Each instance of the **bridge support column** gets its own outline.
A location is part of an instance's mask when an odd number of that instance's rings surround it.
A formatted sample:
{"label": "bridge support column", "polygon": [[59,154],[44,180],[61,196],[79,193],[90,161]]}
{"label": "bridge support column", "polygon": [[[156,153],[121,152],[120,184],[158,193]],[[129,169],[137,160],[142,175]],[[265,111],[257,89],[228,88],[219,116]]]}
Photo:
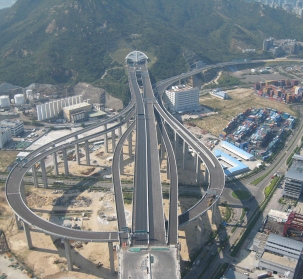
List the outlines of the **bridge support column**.
{"label": "bridge support column", "polygon": [[198,225],[197,226],[197,245],[202,245],[203,243],[203,239],[204,225],[202,217],[199,217],[198,220],[200,221]]}
{"label": "bridge support column", "polygon": [[187,143],[183,140],[183,156],[182,167],[184,171],[185,169],[185,165],[187,160],[188,152],[188,147]]}
{"label": "bridge support column", "polygon": [[170,179],[170,167],[169,160],[168,155],[166,161],[167,159],[167,179]]}
{"label": "bridge support column", "polygon": [[79,148],[79,144],[77,143],[76,142],[75,146],[76,160],[78,165],[80,165],[80,159]]}
{"label": "bridge support column", "polygon": [[15,214],[15,219],[18,231],[19,230],[23,229],[22,228],[22,225],[20,219],[19,221],[19,217]]}
{"label": "bridge support column", "polygon": [[23,221],[23,226],[26,239],[28,248],[30,251],[33,248],[32,241],[30,233],[30,229],[28,224],[24,222]]}
{"label": "bridge support column", "polygon": [[[105,152],[108,153],[108,140],[107,133],[105,133],[104,136],[104,142]],[[104,124],[104,130],[107,130],[107,124]]]}
{"label": "bridge support column", "polygon": [[45,190],[46,189],[48,188],[47,176],[46,173],[45,162],[43,158],[40,162],[42,174],[42,178]]}
{"label": "bridge support column", "polygon": [[67,151],[65,147],[62,151],[63,151],[63,157],[64,163],[65,175],[67,176],[69,175],[68,162],[67,155]]}
{"label": "bridge support column", "polygon": [[38,188],[39,186],[37,174],[37,171],[35,165],[33,165],[32,168],[32,173],[34,185],[35,188]]}
{"label": "bridge support column", "polygon": [[209,172],[207,168],[206,167],[205,165],[204,179],[205,183],[207,183],[208,185],[209,181]]}
{"label": "bridge support column", "polygon": [[112,242],[108,242],[109,256],[110,265],[111,275],[114,275],[115,274],[114,259],[113,244]]}
{"label": "bridge support column", "polygon": [[120,155],[120,174],[124,174],[124,170],[123,155],[123,148]]}
{"label": "bridge support column", "polygon": [[90,165],[90,157],[89,148],[89,144],[88,140],[85,141],[85,145],[86,159],[86,163],[89,167]]}
{"label": "bridge support column", "polygon": [[[128,137],[128,154],[131,159],[132,157],[132,132],[131,132]],[[131,123],[127,122],[127,128],[131,125],[129,124]]]}
{"label": "bridge support column", "polygon": [[194,153],[194,167],[196,170],[197,157],[197,153]]}
{"label": "bridge support column", "polygon": [[64,239],[65,254],[67,262],[69,272],[70,271],[74,270],[73,269],[72,257],[71,252],[70,241],[68,239]]}
{"label": "bridge support column", "polygon": [[196,158],[196,183],[199,183],[200,179],[199,181],[201,169],[200,167],[201,161],[199,157],[197,155]]}
{"label": "bridge support column", "polygon": [[116,141],[115,136],[116,138],[115,130],[113,130],[112,133],[112,150],[113,154],[116,147]]}
{"label": "bridge support column", "polygon": [[161,155],[160,159],[163,160],[165,157],[165,146],[163,136],[161,139],[161,144],[160,151]]}
{"label": "bridge support column", "polygon": [[177,159],[177,155],[178,141],[178,136],[177,132],[174,132],[174,146],[175,156]]}
{"label": "bridge support column", "polygon": [[[58,165],[57,158],[57,154],[55,151],[53,154],[53,158],[54,172],[55,175],[58,175]],[[54,145],[53,147],[55,147]]]}
{"label": "bridge support column", "polygon": [[218,199],[214,204],[212,208],[212,216],[211,220],[212,224],[215,224],[217,213],[217,204],[219,204],[219,200],[221,199]]}
{"label": "bridge support column", "polygon": [[[121,138],[122,134],[122,126],[119,126],[118,130],[118,134],[119,140]],[[119,116],[118,121],[118,123],[121,123],[122,120]]]}

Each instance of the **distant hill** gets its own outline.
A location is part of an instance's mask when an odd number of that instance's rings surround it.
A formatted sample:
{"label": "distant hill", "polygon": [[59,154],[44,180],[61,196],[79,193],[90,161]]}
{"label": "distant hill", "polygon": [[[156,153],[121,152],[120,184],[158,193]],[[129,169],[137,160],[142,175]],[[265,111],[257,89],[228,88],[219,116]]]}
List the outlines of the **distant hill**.
{"label": "distant hill", "polygon": [[0,0],[0,9],[7,8],[7,7],[11,7],[16,1],[17,0]]}
{"label": "distant hill", "polygon": [[[188,67],[182,53],[185,48],[194,52],[205,62],[210,63],[244,57],[241,48],[262,48],[262,40],[266,37],[273,36],[277,38],[295,38],[303,41],[303,26],[301,20],[280,10],[275,10],[257,3],[248,3],[238,0],[115,0],[18,0],[14,6],[0,11],[0,84],[6,82],[21,86],[27,86],[31,83],[72,84],[86,82],[105,87],[108,91],[118,95],[126,101],[127,88],[122,66],[125,55],[129,52],[136,49],[146,52],[151,59],[151,76],[155,81],[185,71]],[[101,79],[108,68],[112,70]]]}

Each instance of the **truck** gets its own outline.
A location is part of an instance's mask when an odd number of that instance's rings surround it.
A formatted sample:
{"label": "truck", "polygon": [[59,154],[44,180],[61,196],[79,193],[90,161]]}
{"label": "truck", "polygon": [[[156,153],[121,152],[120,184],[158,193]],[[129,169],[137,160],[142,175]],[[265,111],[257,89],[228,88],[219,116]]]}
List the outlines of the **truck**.
{"label": "truck", "polygon": [[270,272],[265,272],[267,273],[263,273],[257,276],[259,277],[256,278],[260,279],[263,278],[267,278],[272,276],[272,273]]}

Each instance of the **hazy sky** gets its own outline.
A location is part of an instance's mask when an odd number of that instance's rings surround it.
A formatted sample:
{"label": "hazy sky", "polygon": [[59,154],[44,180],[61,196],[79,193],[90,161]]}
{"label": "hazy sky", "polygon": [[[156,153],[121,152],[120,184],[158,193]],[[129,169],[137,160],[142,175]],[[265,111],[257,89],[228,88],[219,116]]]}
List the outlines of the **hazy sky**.
{"label": "hazy sky", "polygon": [[16,1],[17,0],[0,0],[0,9],[12,6]]}

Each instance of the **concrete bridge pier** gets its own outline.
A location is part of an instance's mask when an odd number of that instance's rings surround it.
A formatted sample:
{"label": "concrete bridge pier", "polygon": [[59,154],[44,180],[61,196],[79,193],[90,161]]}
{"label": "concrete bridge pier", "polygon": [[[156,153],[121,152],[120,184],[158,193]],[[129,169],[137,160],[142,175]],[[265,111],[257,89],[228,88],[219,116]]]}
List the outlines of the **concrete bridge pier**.
{"label": "concrete bridge pier", "polygon": [[69,175],[68,162],[67,155],[67,151],[65,147],[62,151],[63,151],[63,157],[64,163],[65,175],[67,176]]}
{"label": "concrete bridge pier", "polygon": [[182,167],[184,171],[185,169],[185,165],[187,160],[188,152],[188,145],[184,140],[183,142],[183,154]]}
{"label": "concrete bridge pier", "polygon": [[114,242],[108,242],[109,256],[110,265],[111,275],[114,275],[115,274],[114,259],[113,243]]}
{"label": "concrete bridge pier", "polygon": [[[131,159],[132,157],[132,132],[131,132],[128,137],[128,154]],[[127,123],[127,129],[130,125],[129,120]]]}
{"label": "concrete bridge pier", "polygon": [[86,159],[86,163],[89,167],[90,165],[90,156],[89,147],[89,143],[87,139],[85,142],[85,147]]}
{"label": "concrete bridge pier", "polygon": [[123,148],[120,155],[120,174],[124,174],[124,170],[123,159]]}
{"label": "concrete bridge pier", "polygon": [[[105,133],[104,136],[104,142],[105,152],[108,153],[108,140],[107,133]],[[107,124],[104,124],[104,130],[107,130]]]}
{"label": "concrete bridge pier", "polygon": [[48,186],[46,171],[45,162],[43,158],[40,162],[42,174],[42,178],[45,190],[46,188],[47,190]]}
{"label": "concrete bridge pier", "polygon": [[177,153],[178,143],[178,139],[179,139],[178,135],[176,131],[174,131],[174,146],[175,156],[177,159]]}
{"label": "concrete bridge pier", "polygon": [[201,245],[205,242],[203,242],[203,237],[204,227],[203,218],[201,216],[197,219],[199,220],[199,224],[197,226],[197,245]]}
{"label": "concrete bridge pier", "polygon": [[160,150],[161,156],[160,154],[161,157],[160,158],[162,161],[165,157],[165,147],[164,140],[162,137],[161,142]]}
{"label": "concrete bridge pier", "polygon": [[[57,152],[54,152],[53,154],[53,158],[54,172],[55,175],[58,175],[58,167],[57,156]],[[55,146],[56,145],[53,145],[53,149]]]}
{"label": "concrete bridge pier", "polygon": [[194,167],[196,170],[197,157],[198,157],[196,152],[195,154],[194,152]]}
{"label": "concrete bridge pier", "polygon": [[201,161],[199,157],[197,155],[196,158],[196,165],[195,163],[196,171],[196,183],[199,183],[200,182],[200,178],[201,166],[200,168]]}
{"label": "concrete bridge pier", "polygon": [[215,220],[217,213],[217,207],[219,206],[217,206],[220,202],[220,197],[213,205],[212,210],[211,208],[212,212],[212,216],[211,220],[212,224],[215,224],[216,218]]}
{"label": "concrete bridge pier", "polygon": [[112,152],[114,153],[116,146],[116,141],[115,136],[116,138],[115,130],[113,130],[111,134],[112,134]]}
{"label": "concrete bridge pier", "polygon": [[70,241],[68,239],[64,239],[65,254],[67,262],[69,272],[70,271],[74,270],[73,269],[73,265],[71,252]]}
{"label": "concrete bridge pier", "polygon": [[28,224],[24,222],[23,221],[23,226],[26,239],[28,248],[30,251],[33,248],[32,241],[30,233],[30,229]]}
{"label": "concrete bridge pier", "polygon": [[207,168],[206,167],[205,165],[204,179],[205,183],[207,183],[208,185],[209,181],[209,172]]}
{"label": "concrete bridge pier", "polygon": [[170,167],[168,155],[166,159],[167,161],[167,179],[170,179]]}
{"label": "concrete bridge pier", "polygon": [[[120,125],[118,129],[118,134],[119,140],[121,138],[122,134],[122,125]],[[120,116],[118,119],[118,123],[121,123],[122,122],[122,118]]]}
{"label": "concrete bridge pier", "polygon": [[20,220],[19,219],[18,215],[15,214],[15,219],[18,231],[19,230],[23,229],[22,228],[22,225]]}
{"label": "concrete bridge pier", "polygon": [[34,185],[35,188],[38,188],[39,186],[38,180],[36,167],[35,164],[32,166],[32,173]]}
{"label": "concrete bridge pier", "polygon": [[80,159],[79,148],[79,144],[77,143],[76,142],[75,146],[76,160],[78,165],[80,165]]}

